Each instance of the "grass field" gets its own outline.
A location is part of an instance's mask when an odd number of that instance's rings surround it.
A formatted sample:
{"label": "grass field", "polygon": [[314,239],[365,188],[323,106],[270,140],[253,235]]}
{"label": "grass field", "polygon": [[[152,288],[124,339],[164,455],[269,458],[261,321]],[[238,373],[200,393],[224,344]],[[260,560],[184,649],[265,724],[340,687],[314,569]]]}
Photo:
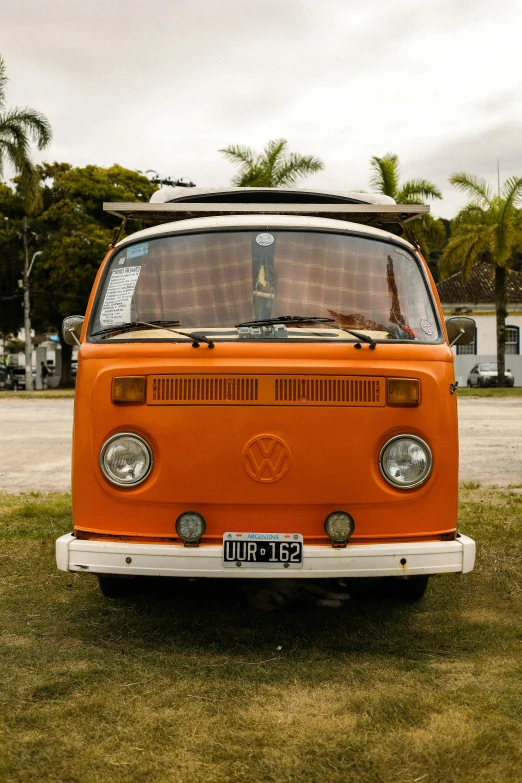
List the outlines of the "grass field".
{"label": "grass field", "polygon": [[49,399],[74,398],[75,394],[75,389],[44,389],[37,391],[2,391],[0,394],[0,400],[5,399]]}
{"label": "grass field", "polygon": [[121,601],[103,599],[92,576],[58,573],[54,563],[54,537],[71,529],[69,496],[0,495],[0,629],[0,780],[4,783],[114,783],[262,783],[513,783],[521,779],[522,501],[521,489],[483,489],[472,484],[461,495],[461,530],[478,540],[476,572],[433,579],[425,598],[416,605],[395,604],[379,586],[354,585],[352,600],[339,610],[298,608],[268,615],[258,613],[245,602],[237,584],[225,581],[161,582],[146,594]]}
{"label": "grass field", "polygon": [[522,387],[515,387],[513,388],[459,388],[457,393],[459,397],[480,397],[484,398],[505,397],[522,397]]}

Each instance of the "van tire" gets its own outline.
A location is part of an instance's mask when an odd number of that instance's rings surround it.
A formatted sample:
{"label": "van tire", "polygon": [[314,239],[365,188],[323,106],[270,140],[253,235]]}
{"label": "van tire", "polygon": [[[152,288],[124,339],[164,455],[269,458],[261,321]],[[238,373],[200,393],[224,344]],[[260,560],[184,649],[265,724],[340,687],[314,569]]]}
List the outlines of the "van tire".
{"label": "van tire", "polygon": [[136,584],[134,578],[118,577],[114,576],[98,575],[98,581],[100,590],[104,596],[104,597],[112,599],[129,597],[136,594]]}
{"label": "van tire", "polygon": [[387,579],[390,595],[395,599],[403,601],[414,602],[420,600],[424,595],[428,586],[429,576],[419,575],[408,577],[391,577]]}

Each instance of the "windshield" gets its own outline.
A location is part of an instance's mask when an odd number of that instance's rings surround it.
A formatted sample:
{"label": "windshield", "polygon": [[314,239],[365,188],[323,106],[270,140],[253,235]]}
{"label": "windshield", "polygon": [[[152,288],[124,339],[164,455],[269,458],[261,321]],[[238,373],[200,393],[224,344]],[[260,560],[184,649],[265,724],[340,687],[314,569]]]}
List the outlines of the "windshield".
{"label": "windshield", "polygon": [[[149,328],[132,330],[132,324],[169,325],[181,330],[198,330],[218,339],[262,339],[268,335],[253,328],[251,322],[293,316],[328,319],[328,323],[285,322],[278,330],[278,336],[306,339],[331,338],[355,340],[342,329],[353,329],[369,334],[375,340],[393,339],[438,342],[439,330],[430,295],[415,258],[407,250],[387,242],[354,235],[307,230],[233,230],[196,233],[161,237],[124,246],[111,259],[91,323],[91,333],[104,332],[98,339],[188,339],[165,330]],[[115,334],[118,326],[125,324],[127,332]]]}
{"label": "windshield", "polygon": [[484,363],[479,365],[479,368],[481,372],[497,372],[497,364],[495,363]]}

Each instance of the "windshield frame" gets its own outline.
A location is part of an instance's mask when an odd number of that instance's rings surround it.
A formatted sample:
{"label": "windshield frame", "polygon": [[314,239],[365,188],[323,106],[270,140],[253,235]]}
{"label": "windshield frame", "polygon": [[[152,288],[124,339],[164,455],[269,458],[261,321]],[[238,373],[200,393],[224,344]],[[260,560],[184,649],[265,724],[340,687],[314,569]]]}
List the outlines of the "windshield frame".
{"label": "windshield frame", "polygon": [[[432,309],[439,338],[430,342],[411,339],[374,338],[377,344],[396,345],[405,344],[409,345],[432,346],[444,344],[445,336],[438,305],[427,271],[412,247],[391,236],[380,236],[350,229],[339,229],[321,226],[294,226],[290,224],[270,227],[270,216],[265,216],[269,219],[264,223],[257,222],[250,225],[232,226],[193,227],[182,230],[173,230],[147,236],[147,241],[151,240],[201,234],[264,231],[293,232],[339,234],[343,236],[352,236],[397,247],[412,258],[419,273]],[[105,335],[93,337],[94,322],[106,281],[110,272],[113,258],[125,247],[144,241],[142,237],[133,238],[136,232],[117,244],[106,259],[103,271],[99,279],[87,326],[86,342],[98,345],[154,343],[186,343],[190,345],[191,340],[173,335],[169,338],[147,337],[146,336],[123,338],[113,341]],[[356,340],[347,332],[345,337],[321,336],[309,333],[304,340],[305,328],[301,329],[302,337],[294,338],[289,335],[284,338],[257,338],[250,340],[240,339],[236,334],[232,339],[212,334],[213,329],[222,329],[226,327],[209,327],[209,333],[215,343],[268,344],[308,343],[351,344]],[[195,330],[205,334],[205,326]],[[115,325],[114,332],[119,329]]]}

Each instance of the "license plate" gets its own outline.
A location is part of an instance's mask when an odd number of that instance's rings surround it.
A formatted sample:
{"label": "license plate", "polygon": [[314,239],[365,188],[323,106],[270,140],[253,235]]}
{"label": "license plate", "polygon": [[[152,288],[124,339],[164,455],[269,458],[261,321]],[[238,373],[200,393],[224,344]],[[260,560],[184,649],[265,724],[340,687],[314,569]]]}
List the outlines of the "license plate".
{"label": "license plate", "polygon": [[293,569],[302,567],[303,536],[298,534],[270,533],[226,532],[223,537],[223,566],[228,567]]}

